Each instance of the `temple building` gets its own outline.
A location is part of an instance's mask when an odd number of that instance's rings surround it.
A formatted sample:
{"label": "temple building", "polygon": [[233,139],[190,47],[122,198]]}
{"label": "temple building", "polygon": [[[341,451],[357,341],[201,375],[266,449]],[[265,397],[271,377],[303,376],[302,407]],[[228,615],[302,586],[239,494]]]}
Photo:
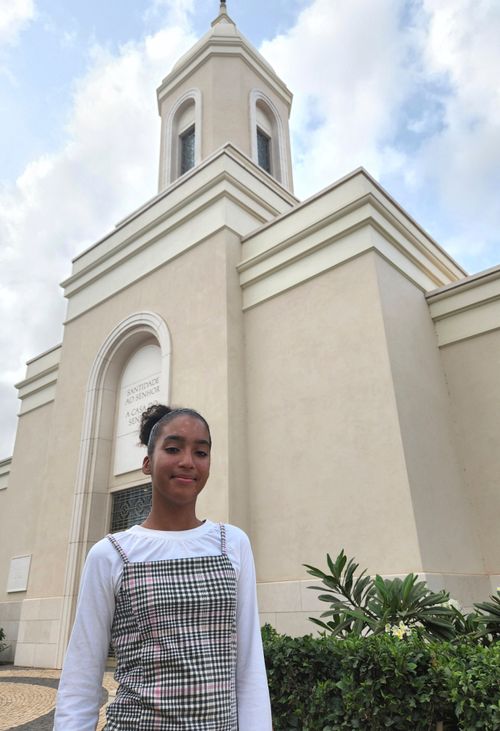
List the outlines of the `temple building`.
{"label": "temple building", "polygon": [[152,489],[140,469],[143,453],[136,440],[139,414],[154,401],[197,408],[210,422],[214,445],[210,480],[200,498],[198,516],[234,523],[249,533],[255,554],[261,617],[285,633],[302,634],[315,630],[307,618],[323,611],[302,564],[325,565],[325,555],[344,550],[372,572],[389,576],[417,572],[435,589],[444,587],[465,606],[486,598],[500,582],[500,422],[500,267],[469,276],[364,169],[358,169],[303,202],[294,196],[289,127],[292,94],[270,65],[239,31],[223,4],[209,31],[176,64],[157,89],[161,129],[158,193],[73,261],[71,275],[62,284],[68,302],[62,343],[27,362],[26,378],[17,385],[21,405],[13,457],[0,463],[0,627],[4,628],[11,648],[1,657],[24,666],[60,667],[71,629],[83,563],[89,548],[106,534],[144,520]]}

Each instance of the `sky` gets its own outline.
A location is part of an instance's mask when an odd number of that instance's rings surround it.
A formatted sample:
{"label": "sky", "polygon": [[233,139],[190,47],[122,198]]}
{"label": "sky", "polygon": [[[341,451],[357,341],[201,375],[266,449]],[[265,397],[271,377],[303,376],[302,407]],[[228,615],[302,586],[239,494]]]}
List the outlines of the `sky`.
{"label": "sky", "polygon": [[[59,283],[70,275],[72,259],[156,193],[159,149],[159,123],[155,90],[181,54],[197,41],[218,13],[217,0],[0,0],[0,408],[0,459],[11,455],[19,403],[13,385],[24,378],[26,361],[61,342],[65,303]],[[264,55],[294,94],[291,122],[295,193],[303,200],[361,165],[471,274],[500,264],[500,0],[237,0],[228,0],[228,11],[242,32]]]}

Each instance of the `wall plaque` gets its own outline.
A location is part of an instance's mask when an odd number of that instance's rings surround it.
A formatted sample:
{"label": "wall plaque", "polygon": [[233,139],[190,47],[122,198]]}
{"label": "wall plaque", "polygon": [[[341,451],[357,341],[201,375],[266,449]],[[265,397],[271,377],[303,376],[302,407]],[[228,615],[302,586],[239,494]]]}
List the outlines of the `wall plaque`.
{"label": "wall plaque", "polygon": [[11,558],[10,566],[7,584],[7,593],[27,591],[31,560],[31,554],[29,555],[19,556]]}

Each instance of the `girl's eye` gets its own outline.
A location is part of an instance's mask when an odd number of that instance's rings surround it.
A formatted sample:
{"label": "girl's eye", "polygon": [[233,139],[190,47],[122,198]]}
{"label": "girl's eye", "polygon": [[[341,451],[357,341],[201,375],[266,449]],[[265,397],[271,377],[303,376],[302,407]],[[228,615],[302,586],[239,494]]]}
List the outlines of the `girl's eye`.
{"label": "girl's eye", "polygon": [[170,454],[174,454],[178,452],[179,451],[177,447],[167,447],[166,446],[165,451]]}
{"label": "girl's eye", "polygon": [[196,452],[196,453],[198,457],[207,457],[208,455],[208,453],[204,451],[200,450]]}

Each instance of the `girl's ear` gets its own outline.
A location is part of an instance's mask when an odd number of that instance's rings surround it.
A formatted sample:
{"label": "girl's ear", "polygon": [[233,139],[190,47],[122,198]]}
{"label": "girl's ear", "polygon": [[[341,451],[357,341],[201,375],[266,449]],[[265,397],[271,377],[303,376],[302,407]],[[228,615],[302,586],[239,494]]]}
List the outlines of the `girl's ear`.
{"label": "girl's ear", "polygon": [[148,455],[146,455],[143,460],[142,468],[142,472],[147,475],[151,475],[151,465],[150,460]]}

